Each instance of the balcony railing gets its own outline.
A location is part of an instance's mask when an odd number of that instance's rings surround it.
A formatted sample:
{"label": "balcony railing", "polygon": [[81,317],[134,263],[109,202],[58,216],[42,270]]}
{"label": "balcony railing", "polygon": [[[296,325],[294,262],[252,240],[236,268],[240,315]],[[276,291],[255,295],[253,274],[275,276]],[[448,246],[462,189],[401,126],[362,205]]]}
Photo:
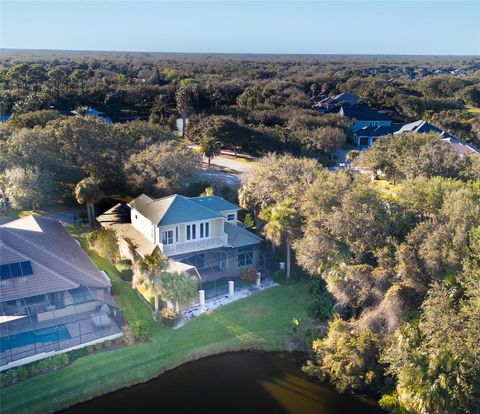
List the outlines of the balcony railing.
{"label": "balcony railing", "polygon": [[222,234],[221,236],[217,236],[206,239],[201,239],[179,243],[172,244],[168,245],[160,244],[160,249],[165,255],[170,256],[187,253],[194,252],[226,246],[228,243],[228,234]]}

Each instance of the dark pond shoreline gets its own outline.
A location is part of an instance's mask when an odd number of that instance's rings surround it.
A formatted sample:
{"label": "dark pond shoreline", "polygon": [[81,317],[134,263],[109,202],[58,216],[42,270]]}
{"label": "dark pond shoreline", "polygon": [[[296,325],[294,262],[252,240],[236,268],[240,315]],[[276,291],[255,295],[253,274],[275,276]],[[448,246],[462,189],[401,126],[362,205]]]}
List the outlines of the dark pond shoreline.
{"label": "dark pond shoreline", "polygon": [[373,398],[356,396],[349,394],[339,394],[332,385],[320,382],[302,372],[301,367],[306,357],[303,353],[247,351],[225,353],[207,357],[181,365],[146,382],[119,390],[76,405],[59,412],[64,414],[137,413],[145,411],[182,414],[187,413],[230,413],[258,413],[267,414],[280,413],[297,414],[345,414],[349,413],[362,414],[377,414],[384,413]]}

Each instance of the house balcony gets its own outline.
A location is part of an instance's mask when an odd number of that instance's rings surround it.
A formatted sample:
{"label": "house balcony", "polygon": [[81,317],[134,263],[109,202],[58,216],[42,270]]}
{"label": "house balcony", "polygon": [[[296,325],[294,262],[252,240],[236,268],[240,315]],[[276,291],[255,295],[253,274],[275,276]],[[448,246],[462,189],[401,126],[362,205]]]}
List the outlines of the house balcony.
{"label": "house balcony", "polygon": [[161,251],[167,256],[171,256],[188,253],[211,249],[223,247],[227,246],[228,242],[228,235],[224,233],[223,235],[211,237],[207,239],[199,239],[191,241],[180,243],[168,244],[170,245],[159,244]]}

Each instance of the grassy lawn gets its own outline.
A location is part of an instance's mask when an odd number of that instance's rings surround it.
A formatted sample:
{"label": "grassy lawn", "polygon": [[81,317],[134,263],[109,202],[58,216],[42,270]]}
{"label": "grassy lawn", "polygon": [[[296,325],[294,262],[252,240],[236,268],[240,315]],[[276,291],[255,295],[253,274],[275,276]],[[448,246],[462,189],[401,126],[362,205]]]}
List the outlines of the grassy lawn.
{"label": "grassy lawn", "polygon": [[[199,357],[227,351],[249,349],[281,350],[285,349],[292,331],[293,318],[307,320],[306,307],[310,299],[305,283],[272,288],[231,304],[199,317],[177,330],[166,329],[159,326],[152,320],[150,311],[128,284],[121,282],[116,267],[90,251],[89,254],[99,267],[106,271],[112,280],[113,289],[117,300],[128,320],[142,319],[150,321],[152,332],[151,342],[138,344],[115,350],[82,357],[69,366],[59,371],[32,378],[24,382],[2,390],[0,397],[2,413],[41,413],[52,412],[71,405],[154,377],[166,370]],[[78,235],[84,231],[80,226],[70,227],[71,232]]]}

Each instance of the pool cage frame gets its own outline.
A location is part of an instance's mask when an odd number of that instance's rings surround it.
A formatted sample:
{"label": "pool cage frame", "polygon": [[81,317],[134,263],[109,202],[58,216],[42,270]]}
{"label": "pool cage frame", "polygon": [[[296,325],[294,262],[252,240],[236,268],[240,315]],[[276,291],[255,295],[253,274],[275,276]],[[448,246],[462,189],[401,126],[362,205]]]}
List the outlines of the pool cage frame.
{"label": "pool cage frame", "polygon": [[[238,291],[244,287],[241,278],[241,270],[249,267],[250,265],[240,265],[238,257],[238,250],[241,248],[219,248],[215,249],[210,249],[182,256],[174,259],[195,267],[195,271],[194,275],[199,279],[199,289],[205,290],[205,298],[207,299],[228,294],[228,281],[232,280],[235,281],[235,290]],[[262,246],[252,247],[258,249],[259,259],[256,264],[254,260],[252,265],[256,266],[261,274],[262,280],[271,279],[271,272],[278,269],[278,261],[274,255],[267,249]],[[233,256],[236,267],[235,269],[223,269],[218,266],[213,265],[205,258],[205,267],[199,269],[189,258],[198,254],[210,254],[220,262],[222,253],[225,253],[227,258]],[[210,280],[203,280],[206,273],[214,277]]]}
{"label": "pool cage frame", "polygon": [[0,371],[14,365],[21,365],[15,362],[26,358],[33,360],[52,355],[58,352],[81,347],[121,336],[122,332],[122,312],[111,297],[107,289],[96,289],[88,287],[82,287],[74,289],[66,290],[0,302],[0,314],[3,320],[0,324]]}

